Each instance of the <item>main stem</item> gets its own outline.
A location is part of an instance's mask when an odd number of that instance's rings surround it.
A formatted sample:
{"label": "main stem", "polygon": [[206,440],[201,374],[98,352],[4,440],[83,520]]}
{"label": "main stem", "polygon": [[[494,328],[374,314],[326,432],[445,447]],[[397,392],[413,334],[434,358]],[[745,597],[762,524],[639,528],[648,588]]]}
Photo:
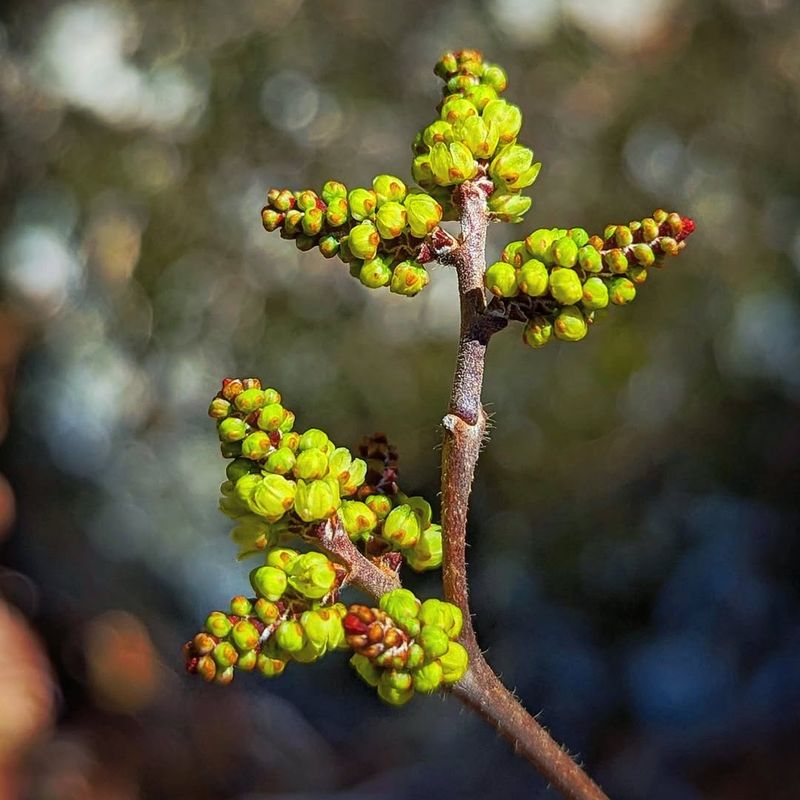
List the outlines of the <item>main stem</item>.
{"label": "main stem", "polygon": [[486,191],[480,182],[466,182],[458,188],[462,241],[446,258],[457,270],[461,311],[460,340],[452,391],[447,414],[443,419],[444,435],[442,462],[443,585],[445,598],[460,607],[464,618],[462,641],[470,656],[470,666],[464,678],[453,687],[453,693],[487,720],[565,797],[574,800],[609,800],[603,792],[523,707],[499,679],[486,661],[479,647],[471,619],[466,568],[466,538],[468,505],[476,465],[486,430],[486,415],[480,402],[487,344],[498,326],[487,312],[483,284],[487,224]]}

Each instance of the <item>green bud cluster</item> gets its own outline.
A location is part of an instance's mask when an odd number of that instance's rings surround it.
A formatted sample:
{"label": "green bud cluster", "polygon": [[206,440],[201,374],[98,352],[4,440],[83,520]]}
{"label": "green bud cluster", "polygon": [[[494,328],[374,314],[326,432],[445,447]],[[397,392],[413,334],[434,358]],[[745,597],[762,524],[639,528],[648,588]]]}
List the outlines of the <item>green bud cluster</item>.
{"label": "green bud cluster", "polygon": [[[491,216],[499,221],[519,222],[530,207],[530,200],[519,193],[536,180],[541,164],[533,161],[533,151],[516,143],[522,122],[521,109],[499,97],[507,85],[506,73],[498,65],[486,62],[477,50],[444,53],[434,70],[445,82],[439,118],[418,132],[413,143],[412,175],[419,185],[431,192],[446,190],[445,197],[451,188],[469,180],[488,175],[495,187],[488,200]],[[452,199],[444,200],[445,219],[451,218]]]}
{"label": "green bud cluster", "polygon": [[258,378],[243,379],[226,379],[209,408],[209,414],[216,422],[223,456],[231,460],[226,469],[226,479],[221,486],[220,510],[238,523],[232,534],[242,556],[261,551],[277,543],[284,534],[302,534],[305,529],[335,516],[346,498],[355,496],[365,480],[368,466],[363,459],[355,458],[347,448],[337,447],[323,430],[312,428],[302,433],[294,430],[295,414],[283,406],[280,393],[272,388],[263,388]]}
{"label": "green bud cluster", "polygon": [[651,217],[624,225],[609,225],[602,236],[591,236],[583,229],[537,229],[524,240],[512,242],[503,249],[501,259],[486,270],[484,280],[486,287],[494,296],[490,307],[512,318],[524,321],[523,340],[531,347],[538,348],[553,340],[576,341],[584,338],[597,312],[610,305],[626,305],[635,299],[637,286],[645,282],[650,267],[661,266],[664,255],[677,255],[685,245],[685,239],[694,229],[693,220],[657,209]]}
{"label": "green bud cluster", "polygon": [[468,666],[468,651],[457,641],[464,620],[459,608],[451,604],[432,598],[421,603],[408,589],[397,589],[382,595],[378,609],[360,605],[350,605],[342,622],[348,645],[355,651],[350,663],[365,682],[376,688],[381,699],[391,705],[400,706],[408,702],[415,693],[431,694],[441,687],[455,683],[462,678]]}
{"label": "green bud cluster", "polygon": [[317,246],[327,259],[336,256],[349,265],[351,275],[369,288],[388,287],[391,292],[406,296],[414,296],[426,286],[429,280],[427,271],[417,258],[424,240],[438,228],[443,215],[443,208],[433,195],[416,188],[409,190],[401,179],[391,175],[379,175],[373,180],[371,189],[361,188],[349,189],[339,181],[327,181],[319,194],[311,190],[292,192],[287,189],[271,189],[267,195],[267,203],[262,210],[262,223],[267,231],[279,230],[283,238],[294,239],[298,248],[305,251]]}
{"label": "green bud cluster", "polygon": [[[271,597],[279,581],[273,577],[256,579],[250,576],[258,595],[255,599],[239,596],[232,599],[229,612],[212,611],[207,618],[204,629],[183,646],[187,671],[219,684],[229,684],[233,679],[235,670],[256,671],[267,677],[280,676],[290,661],[309,663],[317,660],[328,652],[347,648],[343,621],[348,609],[341,603],[323,603],[291,588],[270,599],[263,593],[264,585],[268,584],[267,594]],[[293,574],[291,569],[267,565],[260,570],[272,570],[283,575],[284,587]],[[307,555],[325,557],[317,553],[293,554],[293,564]],[[272,563],[281,563],[277,555]]]}

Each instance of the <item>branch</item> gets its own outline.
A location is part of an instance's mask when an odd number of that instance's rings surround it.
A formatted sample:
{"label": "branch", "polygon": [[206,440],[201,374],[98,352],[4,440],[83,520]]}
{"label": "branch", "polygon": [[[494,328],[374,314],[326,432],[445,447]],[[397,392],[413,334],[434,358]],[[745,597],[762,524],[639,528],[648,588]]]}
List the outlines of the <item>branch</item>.
{"label": "branch", "polygon": [[319,524],[314,530],[313,542],[332,559],[344,565],[348,570],[347,582],[356,586],[377,600],[386,593],[402,586],[396,568],[400,565],[378,564],[364,556],[353,543],[344,531],[339,516],[335,515]]}
{"label": "branch", "polygon": [[476,639],[469,607],[466,568],[466,531],[468,504],[475,468],[486,431],[486,415],[480,402],[486,350],[491,335],[506,323],[486,311],[484,285],[486,228],[489,221],[486,206],[487,188],[479,181],[460,185],[456,198],[461,213],[462,243],[442,259],[457,269],[461,307],[461,333],[456,366],[448,413],[443,419],[444,435],[442,462],[442,520],[444,535],[443,581],[445,598],[461,608],[464,619],[462,641],[470,655],[470,667],[464,678],[453,687],[453,693],[487,720],[567,798],[574,800],[608,800],[606,796],[502,684],[484,658]]}

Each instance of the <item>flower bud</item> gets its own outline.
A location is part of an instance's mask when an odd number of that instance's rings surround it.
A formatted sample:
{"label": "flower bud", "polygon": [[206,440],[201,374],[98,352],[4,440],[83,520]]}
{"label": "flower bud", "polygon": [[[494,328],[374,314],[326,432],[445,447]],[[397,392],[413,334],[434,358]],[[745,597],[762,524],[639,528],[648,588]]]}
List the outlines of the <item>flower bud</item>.
{"label": "flower bud", "polygon": [[536,259],[531,259],[523,263],[517,275],[517,284],[520,291],[525,294],[532,297],[536,297],[544,295],[547,291],[549,275],[547,269],[543,263]]}
{"label": "flower bud", "polygon": [[325,219],[325,212],[320,208],[315,206],[305,211],[303,216],[302,223],[303,232],[308,236],[313,237],[321,232]]}
{"label": "flower bud", "polygon": [[528,321],[523,331],[523,341],[531,347],[536,348],[542,347],[550,341],[553,333],[551,320],[547,317],[541,316],[537,316]]}
{"label": "flower bud", "polygon": [[434,184],[434,180],[430,156],[429,152],[415,157],[412,163],[412,175],[414,179],[420,186],[427,187]]}
{"label": "flower bud", "polygon": [[[406,668],[409,670],[416,670],[423,666],[425,659],[425,654],[422,648],[415,642],[410,644],[408,650],[408,656],[406,662]],[[415,632],[418,633],[419,629]]]}
{"label": "flower bud", "polygon": [[410,506],[404,504],[398,506],[391,511],[384,522],[382,532],[382,537],[396,546],[402,548],[409,548],[415,546],[420,534],[420,528],[418,518]]}
{"label": "flower bud", "polygon": [[659,245],[662,251],[667,254],[673,256],[678,254],[682,246],[682,243],[678,243],[676,239],[664,236],[660,238]]}
{"label": "flower bud", "polygon": [[277,474],[268,474],[263,476],[259,482],[254,488],[246,501],[249,508],[253,513],[266,519],[270,522],[276,522],[292,507],[297,489],[296,484]]}
{"label": "flower bud", "polygon": [[570,269],[560,268],[554,270],[550,273],[549,286],[550,293],[557,301],[563,305],[571,305],[579,301],[582,296],[582,288],[580,279],[576,272]]}
{"label": "flower bud", "polygon": [[506,245],[501,254],[501,260],[518,268],[522,266],[523,262],[527,260],[526,247],[524,241],[513,241]]}
{"label": "flower bud", "polygon": [[232,598],[230,605],[231,614],[235,616],[246,617],[252,613],[252,603],[245,597],[240,595]]}
{"label": "flower bud", "polygon": [[324,452],[330,443],[330,439],[324,431],[316,428],[309,428],[300,437],[298,445],[298,450],[303,451],[316,448]]}
{"label": "flower bud", "polygon": [[331,200],[327,207],[325,214],[326,221],[329,226],[333,228],[339,227],[345,224],[350,219],[349,205],[346,197],[336,197]]}
{"label": "flower bud", "polygon": [[377,199],[378,208],[385,203],[392,202],[402,203],[406,195],[407,190],[405,185],[401,179],[395,176],[394,175],[379,175],[373,179],[373,189]]}
{"label": "flower bud", "polygon": [[367,496],[364,501],[367,506],[375,513],[378,520],[383,520],[388,515],[392,508],[392,501],[386,495],[377,494]]}
{"label": "flower bud", "polygon": [[456,96],[446,101],[443,105],[440,114],[441,119],[451,123],[463,120],[471,116],[475,116],[479,113],[473,103],[466,99]]}
{"label": "flower bud", "polygon": [[443,679],[443,670],[441,665],[437,660],[420,667],[413,672],[413,684],[415,691],[424,694],[430,694],[434,692],[441,686]]}
{"label": "flower bud", "polygon": [[328,469],[331,476],[338,479],[346,474],[352,462],[352,457],[349,450],[343,447],[339,447],[334,449],[328,457]]}
{"label": "flower bud", "polygon": [[582,288],[582,304],[585,310],[593,310],[605,308],[608,304],[609,300],[608,288],[603,280],[595,275],[587,279]]}
{"label": "flower bud", "polygon": [[376,211],[377,205],[377,196],[374,191],[363,188],[357,188],[349,192],[348,196],[348,200],[350,215],[357,221],[361,221],[371,216]]}
{"label": "flower bud", "polygon": [[653,250],[648,244],[640,243],[633,245],[632,252],[637,264],[643,267],[649,267],[655,262],[655,256]]}
{"label": "flower bud", "polygon": [[552,244],[555,238],[551,230],[542,228],[536,230],[526,238],[525,243],[529,253],[535,258],[543,260],[548,256]]}
{"label": "flower bud", "polygon": [[493,123],[497,129],[500,143],[509,144],[516,139],[522,124],[522,114],[518,107],[501,99],[497,99],[486,104],[482,112],[483,119],[489,124]]}
{"label": "flower bud", "polygon": [[339,478],[340,491],[342,496],[349,496],[355,493],[358,488],[364,483],[367,471],[367,463],[361,459],[353,459],[347,474]]}
{"label": "flower bud", "polygon": [[572,239],[579,248],[585,246],[589,240],[589,235],[585,229],[579,228],[570,228],[567,235]]}
{"label": "flower bud", "polygon": [[377,686],[381,671],[375,667],[371,661],[363,655],[356,653],[350,659],[350,663],[362,679],[369,685],[373,687]]}
{"label": "flower bud", "polygon": [[239,651],[248,651],[253,649],[258,645],[260,638],[259,632],[253,624],[248,619],[241,619],[233,627],[230,636],[233,643]]}
{"label": "flower bud", "polygon": [[275,602],[283,596],[287,586],[287,577],[285,572],[273,566],[262,566],[253,570],[250,574],[250,581],[253,588],[257,595],[269,601]]}
{"label": "flower bud", "polygon": [[488,200],[488,206],[494,217],[500,221],[514,223],[522,221],[522,217],[530,208],[532,204],[531,198],[522,195],[514,192],[504,192],[497,190],[491,194]]}
{"label": "flower bud", "polygon": [[223,612],[215,611],[209,614],[205,622],[205,628],[208,633],[219,638],[226,638],[232,629],[232,624],[228,618]]}
{"label": "flower bud", "polygon": [[410,297],[414,296],[420,292],[429,282],[429,277],[427,271],[422,265],[415,261],[402,261],[394,268],[390,284],[390,291],[397,294]]}
{"label": "flower bud", "polygon": [[298,209],[292,209],[286,212],[282,229],[281,234],[284,238],[295,238],[302,230],[302,223],[304,212]]}
{"label": "flower bud", "polygon": [[626,255],[621,249],[611,249],[604,254],[604,261],[609,270],[615,273],[620,274],[625,273],[628,269],[629,263]]}
{"label": "flower bud", "polygon": [[337,510],[341,503],[340,498],[340,491],[338,482],[332,478],[327,478],[320,480],[313,480],[309,482],[298,480],[295,498],[295,512],[303,521],[308,522],[320,521],[329,517]]}
{"label": "flower bud", "polygon": [[643,284],[647,280],[648,270],[642,266],[634,266],[629,268],[627,275],[628,277],[634,284],[639,285]]}
{"label": "flower bud", "polygon": [[427,659],[432,660],[438,658],[446,653],[450,644],[450,640],[446,632],[441,628],[435,625],[430,625],[426,624],[422,628],[419,635],[416,640],[424,650]]}
{"label": "flower bud", "polygon": [[464,97],[470,101],[481,113],[488,103],[497,99],[498,95],[497,90],[485,83],[469,87],[464,91]]}
{"label": "flower bud", "polygon": [[460,635],[463,623],[463,616],[461,610],[456,606],[450,603],[436,599],[430,599],[423,602],[419,611],[419,618],[423,625],[434,625],[443,629],[452,640]]}
{"label": "flower bud", "polygon": [[424,129],[422,133],[422,139],[425,145],[429,148],[438,142],[442,142],[448,144],[454,140],[453,126],[449,122],[442,120],[437,120]]}
{"label": "flower bud", "polygon": [[380,237],[374,224],[369,221],[364,221],[352,228],[348,237],[348,241],[349,247],[353,255],[357,258],[367,260],[375,257],[380,241]]}
{"label": "flower bud", "polygon": [[414,693],[411,675],[405,672],[400,672],[393,670],[384,670],[380,675],[377,687],[378,694],[380,698],[390,705],[399,706],[403,705],[413,698]]}
{"label": "flower bud", "polygon": [[272,232],[279,228],[283,224],[285,217],[283,213],[268,207],[264,207],[261,212],[262,224],[266,231]]}
{"label": "flower bud", "polygon": [[327,474],[328,468],[328,459],[321,449],[315,448],[311,448],[298,453],[293,471],[295,477],[308,481],[312,481],[322,478]]}
{"label": "flower bud", "polygon": [[277,627],[273,635],[278,646],[288,653],[295,653],[301,650],[306,642],[305,633],[302,625],[297,620],[286,620]]}
{"label": "flower bud", "polygon": [[267,600],[263,598],[259,598],[254,605],[254,610],[259,620],[266,625],[273,625],[281,615],[280,607],[275,603]]}
{"label": "flower bud", "polygon": [[227,685],[231,683],[234,677],[234,669],[232,665],[224,669],[217,669],[216,675],[214,677],[214,682],[220,685]]}
{"label": "flower bud", "polygon": [[508,83],[507,76],[503,68],[496,64],[485,62],[483,72],[481,77],[484,84],[492,87],[498,93],[503,92],[507,87]]}
{"label": "flower bud", "polygon": [[642,225],[641,229],[643,238],[645,242],[651,242],[658,238],[660,234],[659,225],[653,218],[646,218],[642,221]]}
{"label": "flower bud", "polygon": [[455,137],[466,145],[474,156],[479,159],[488,159],[493,156],[498,146],[499,136],[496,126],[487,122],[479,116],[472,116],[455,124],[454,129]]}
{"label": "flower bud", "polygon": [[492,161],[489,167],[489,173],[496,186],[502,186],[509,190],[521,189],[533,183],[541,167],[540,163],[532,164],[533,156],[533,151],[528,148],[515,144],[510,144],[503,148]]}
{"label": "flower bud", "polygon": [[486,271],[484,277],[485,287],[494,295],[498,297],[513,297],[518,294],[517,277],[515,268],[502,260],[491,265]]}
{"label": "flower bud", "polygon": [[463,646],[456,642],[451,642],[446,653],[438,659],[442,669],[442,678],[444,683],[449,684],[455,683],[461,679],[465,673],[468,667],[469,658],[466,650]]}
{"label": "flower bud", "polygon": [[624,225],[620,225],[615,227],[614,237],[617,247],[624,248],[630,246],[633,241],[633,235],[630,228]]}
{"label": "flower bud", "polygon": [[300,555],[293,563],[288,578],[289,585],[299,593],[310,599],[320,599],[329,593],[336,583],[336,572],[334,566],[323,554],[313,551]]}
{"label": "flower bud", "polygon": [[222,442],[235,442],[244,439],[246,432],[246,424],[243,420],[233,417],[227,417],[218,423],[218,433],[219,437]]}
{"label": "flower bud", "polygon": [[435,144],[430,153],[430,162],[434,180],[438,185],[446,186],[459,184],[474,177],[477,171],[477,165],[472,154],[466,145],[456,140],[448,145],[441,143]]}
{"label": "flower bud", "polygon": [[347,188],[343,183],[333,180],[329,180],[322,187],[321,195],[324,202],[329,205],[335,199],[347,197]]}
{"label": "flower bud", "polygon": [[249,460],[257,461],[265,458],[272,446],[268,434],[262,431],[256,431],[245,438],[242,442],[242,457]]}
{"label": "flower bud", "polygon": [[416,619],[419,613],[420,606],[420,602],[414,594],[410,590],[401,588],[389,591],[380,597],[379,608],[391,617],[396,623],[402,627],[404,622],[411,619]]}
{"label": "flower bud", "polygon": [[271,203],[275,209],[282,212],[286,212],[295,207],[296,201],[292,192],[287,189],[283,189],[277,193]]}
{"label": "flower bud", "polygon": [[619,305],[625,305],[633,301],[636,295],[636,289],[634,284],[627,278],[623,277],[619,277],[614,279],[610,282],[609,289],[609,295],[612,303]]}
{"label": "flower bud", "polygon": [[300,620],[307,642],[315,649],[318,654],[324,654],[327,649],[328,641],[328,628],[325,622],[317,611],[313,610],[309,610],[302,614]]}
{"label": "flower bud", "polygon": [[295,456],[291,449],[285,446],[279,448],[268,455],[263,468],[268,472],[280,475],[285,475],[291,472],[296,462]]}
{"label": "flower bud", "polygon": [[303,191],[296,193],[296,207],[305,212],[306,211],[317,206],[318,200],[318,196],[313,190],[303,190]]}
{"label": "flower bud", "polygon": [[439,524],[432,524],[421,532],[420,536],[413,548],[405,549],[403,554],[408,564],[413,570],[420,572],[437,568],[441,566],[443,553],[442,548],[442,530]]}
{"label": "flower bud", "polygon": [[385,240],[393,239],[399,236],[406,229],[407,221],[407,211],[401,203],[393,201],[385,201],[378,209],[375,221],[380,237]]}
{"label": "flower bud", "polygon": [[566,341],[578,341],[585,337],[588,327],[585,319],[581,311],[574,306],[566,306],[558,312],[554,324],[554,332],[557,338]]}
{"label": "flower bud", "polygon": [[261,430],[270,431],[277,431],[286,418],[286,409],[279,403],[271,403],[263,407],[259,413],[257,420],[257,425]]}
{"label": "flower bud", "polygon": [[280,659],[271,657],[264,653],[260,653],[257,658],[256,667],[259,672],[266,677],[270,678],[279,676],[285,670],[286,662]]}
{"label": "flower bud", "polygon": [[220,420],[224,419],[229,415],[231,408],[231,403],[223,398],[219,397],[215,397],[212,401],[209,407],[208,412],[209,417]]}
{"label": "flower bud", "polygon": [[584,271],[594,273],[601,272],[603,267],[601,253],[591,245],[581,246],[578,252],[578,264]]}
{"label": "flower bud", "polygon": [[247,474],[252,474],[257,472],[258,466],[253,464],[248,458],[237,458],[226,465],[226,475],[227,479],[235,484],[240,478]]}
{"label": "flower bud", "polygon": [[480,82],[478,77],[470,74],[459,73],[451,77],[447,82],[446,88],[448,92],[455,94],[456,93],[463,93],[469,88],[479,85]]}
{"label": "flower bud", "polygon": [[568,235],[554,240],[551,250],[552,258],[556,265],[566,268],[574,267],[577,261],[578,246]]}
{"label": "flower bud", "polygon": [[291,548],[281,547],[271,547],[266,556],[266,564],[284,572],[290,572],[300,554],[299,552]]}
{"label": "flower bud", "polygon": [[364,534],[369,533],[374,530],[377,525],[378,520],[376,515],[365,503],[356,501],[344,501],[339,511],[339,515],[342,521],[343,526],[350,539],[355,541],[363,537]]}
{"label": "flower bud", "polygon": [[404,204],[407,214],[407,221],[413,236],[422,238],[428,235],[433,229],[437,227],[442,217],[442,207],[433,197],[423,192],[410,193],[404,200]]}

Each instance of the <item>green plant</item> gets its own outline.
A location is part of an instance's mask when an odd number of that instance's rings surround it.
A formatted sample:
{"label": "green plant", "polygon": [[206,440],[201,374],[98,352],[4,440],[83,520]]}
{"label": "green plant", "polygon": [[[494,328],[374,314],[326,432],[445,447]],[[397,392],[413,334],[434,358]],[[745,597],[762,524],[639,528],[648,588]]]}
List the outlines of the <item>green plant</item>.
{"label": "green plant", "polygon": [[[465,558],[468,500],[479,452],[486,435],[486,415],[480,402],[486,348],[492,336],[515,321],[522,325],[522,340],[531,347],[582,340],[605,307],[630,303],[654,266],[679,253],[695,226],[690,219],[658,210],[651,217],[609,227],[592,237],[583,228],[540,228],[504,247],[501,260],[485,268],[485,239],[489,221],[521,222],[532,202],[520,192],[535,181],[540,168],[531,151],[516,141],[523,121],[520,109],[500,97],[507,84],[505,72],[473,50],[444,54],[434,70],[446,83],[438,118],[416,134],[411,172],[418,186],[409,189],[399,177],[379,174],[368,188],[350,188],[329,180],[319,192],[271,189],[261,216],[264,227],[294,241],[301,251],[317,247],[326,258],[339,257],[362,284],[407,296],[419,294],[429,282],[426,264],[434,260],[456,268],[461,306],[461,333],[452,393],[443,425],[441,524],[434,522],[432,507],[424,498],[404,495],[398,484],[396,452],[382,435],[363,440],[357,458],[318,429],[295,430],[295,415],[283,405],[281,394],[253,379],[226,379],[210,407],[228,464],[219,508],[237,522],[232,535],[242,557],[256,555],[261,563],[250,573],[254,597],[234,597],[228,612],[214,611],[201,631],[185,647],[188,669],[218,683],[229,683],[236,669],[277,676],[292,662],[312,662],[335,650],[350,650],[353,668],[389,704],[402,705],[416,695],[447,689],[485,717],[567,797],[600,798],[605,796],[500,682],[482,655],[471,624]],[[444,600],[419,600],[400,583],[402,565],[421,571],[442,567]],[[343,605],[339,596],[350,584],[364,591],[377,606]],[[458,219],[461,236],[450,235],[440,223]]]}

